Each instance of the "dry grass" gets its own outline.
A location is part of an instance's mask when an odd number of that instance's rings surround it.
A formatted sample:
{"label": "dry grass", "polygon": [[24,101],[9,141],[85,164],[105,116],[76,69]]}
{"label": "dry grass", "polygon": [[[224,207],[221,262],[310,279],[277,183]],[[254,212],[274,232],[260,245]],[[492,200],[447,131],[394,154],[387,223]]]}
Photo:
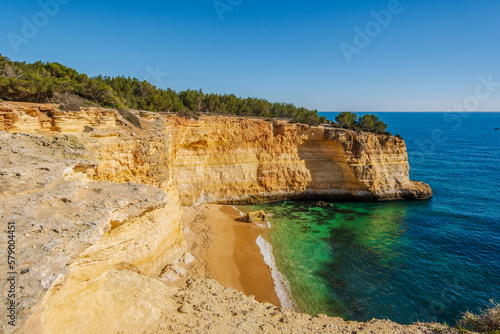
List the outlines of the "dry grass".
{"label": "dry grass", "polygon": [[139,128],[142,128],[139,118],[135,115],[131,113],[128,109],[123,108],[119,108],[118,111],[123,117],[126,120],[135,126]]}
{"label": "dry grass", "polygon": [[95,104],[75,94],[67,92],[63,93],[55,92],[52,98],[48,102],[61,104],[61,109],[67,111],[80,111],[80,107],[87,107],[96,106]]}
{"label": "dry grass", "polygon": [[465,312],[458,324],[461,327],[474,331],[482,333],[493,334],[500,334],[500,304],[491,301],[492,306],[478,314],[474,314],[470,312]]}
{"label": "dry grass", "polygon": [[199,118],[199,116],[197,113],[190,111],[187,110],[187,109],[183,109],[176,114],[178,115],[176,116],[185,118],[189,119],[192,118],[196,120],[200,119]]}

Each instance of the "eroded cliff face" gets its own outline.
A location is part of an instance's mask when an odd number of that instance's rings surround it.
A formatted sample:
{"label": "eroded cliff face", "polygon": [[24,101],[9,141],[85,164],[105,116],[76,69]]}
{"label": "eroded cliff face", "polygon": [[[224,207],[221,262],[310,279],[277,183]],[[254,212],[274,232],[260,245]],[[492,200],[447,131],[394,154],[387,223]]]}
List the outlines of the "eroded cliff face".
{"label": "eroded cliff face", "polygon": [[183,205],[207,202],[234,203],[260,202],[289,199],[374,200],[421,199],[433,196],[430,187],[424,183],[410,181],[408,159],[404,141],[392,136],[378,135],[324,127],[311,127],[304,125],[281,122],[271,122],[255,119],[239,119],[235,117],[209,117],[198,121],[173,118],[167,118],[163,120],[174,136],[174,175]]}
{"label": "eroded cliff face", "polygon": [[[85,333],[93,331],[138,332],[143,324],[161,332],[169,329],[165,322],[165,309],[176,310],[184,301],[177,290],[166,290],[156,279],[165,267],[179,261],[186,249],[181,223],[181,206],[204,202],[233,203],[308,198],[383,200],[406,198],[428,198],[432,193],[428,185],[409,181],[409,169],[404,142],[396,138],[328,128],[312,128],[302,125],[232,117],[203,117],[197,121],[145,112],[135,112],[141,121],[142,129],[134,127],[113,110],[98,108],[84,108],[78,112],[62,112],[55,104],[0,103],[0,189],[0,202],[2,219],[15,221],[18,227],[19,269],[30,269],[19,278],[22,300],[19,306],[20,333]],[[172,299],[167,305],[156,306],[155,290]],[[199,320],[206,318],[208,313],[199,307]],[[199,305],[206,305],[211,297],[209,292]],[[123,307],[128,302],[134,303],[132,308]],[[173,316],[171,323],[180,320]]]}
{"label": "eroded cliff face", "polygon": [[95,154],[100,163],[95,169],[87,169],[86,173],[96,180],[111,180],[117,182],[132,182],[178,190],[182,205],[191,205],[206,202],[229,203],[251,203],[288,199],[372,200],[423,199],[432,197],[432,191],[428,185],[410,180],[408,158],[404,141],[395,137],[324,127],[311,127],[299,124],[289,124],[283,121],[271,122],[259,119],[216,116],[204,116],[197,121],[145,112],[136,112],[144,126],[144,130],[135,129],[112,110],[96,108],[84,108],[79,112],[61,112],[53,105],[7,105],[0,108],[0,128],[10,132],[19,132],[37,133],[50,130],[65,133],[78,133],[86,147]]}

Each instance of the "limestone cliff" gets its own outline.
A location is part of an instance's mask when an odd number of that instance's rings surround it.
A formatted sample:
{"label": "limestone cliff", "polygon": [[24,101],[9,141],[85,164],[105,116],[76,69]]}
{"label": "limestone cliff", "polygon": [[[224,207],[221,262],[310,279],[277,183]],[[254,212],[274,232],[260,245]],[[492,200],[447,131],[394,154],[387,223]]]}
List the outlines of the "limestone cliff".
{"label": "limestone cliff", "polygon": [[287,199],[378,200],[411,199],[424,199],[432,196],[432,191],[428,185],[410,180],[408,158],[404,141],[395,137],[324,127],[311,127],[299,124],[291,124],[281,121],[271,122],[263,120],[221,116],[203,117],[198,121],[144,112],[137,113],[143,121],[146,130],[122,129],[128,124],[113,110],[94,108],[85,108],[79,112],[61,112],[53,105],[4,105],[0,109],[0,130],[36,133],[49,130],[67,133],[80,133],[84,144],[97,155],[100,164],[92,172],[95,179],[122,182],[134,182],[162,187],[169,180],[173,180],[178,190],[183,205],[207,202],[230,203],[260,202]]}
{"label": "limestone cliff", "polygon": [[[16,222],[16,255],[18,276],[18,330],[29,333],[87,332],[89,320],[83,311],[81,317],[72,317],[70,313],[60,311],[80,304],[83,294],[95,300],[95,283],[111,269],[132,270],[147,277],[158,276],[167,265],[174,263],[185,253],[186,246],[180,219],[182,214],[178,194],[171,177],[168,157],[162,157],[170,151],[162,146],[162,136],[151,138],[143,132],[131,141],[132,134],[118,114],[102,109],[90,109],[79,114],[59,113],[54,106],[44,105],[29,107],[17,103],[15,110],[2,107],[3,129],[15,132],[28,132],[33,134],[0,132],[0,213],[2,220]],[[14,328],[1,322],[0,332],[11,332]],[[2,296],[8,287],[4,279],[0,285]],[[115,150],[109,160],[103,160],[103,154]],[[0,244],[7,245],[6,234],[0,235]],[[151,151],[160,146],[161,157],[157,157]],[[0,272],[7,273],[5,262],[1,262]],[[92,153],[88,148],[94,148],[99,154]]]}
{"label": "limestone cliff", "polygon": [[254,119],[239,119],[235,117],[209,117],[197,121],[166,117],[164,121],[174,136],[174,175],[183,205],[205,202],[234,203],[260,202],[284,199],[314,199],[321,198],[337,200],[372,200],[423,199],[432,196],[431,188],[424,183],[410,181],[408,160],[404,141],[392,136],[378,135],[324,127],[311,127],[299,124],[291,124]]}

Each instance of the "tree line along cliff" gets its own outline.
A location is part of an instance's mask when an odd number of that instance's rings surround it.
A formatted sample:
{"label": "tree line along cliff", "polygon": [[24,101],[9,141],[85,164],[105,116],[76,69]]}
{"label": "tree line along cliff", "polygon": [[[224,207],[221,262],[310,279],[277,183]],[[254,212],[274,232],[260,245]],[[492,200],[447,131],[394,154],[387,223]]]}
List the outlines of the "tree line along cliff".
{"label": "tree line along cliff", "polygon": [[289,103],[272,103],[266,100],[257,98],[241,98],[231,94],[206,94],[201,90],[188,90],[177,92],[171,89],[161,89],[144,80],[121,76],[116,77],[102,76],[90,77],[73,69],[57,63],[45,63],[40,61],[33,63],[20,62],[12,61],[0,54],[0,98],[11,101],[30,102],[51,102],[62,103],[67,110],[77,110],[81,107],[98,106],[119,109],[136,109],[159,112],[164,111],[179,112],[185,115],[197,117],[196,113],[205,112],[246,116],[274,117],[288,119],[294,122],[316,125],[327,122],[326,118],[318,116],[318,111],[295,106]]}
{"label": "tree line along cliff", "polygon": [[356,113],[344,112],[336,116],[336,122],[330,121],[324,116],[319,116],[317,111],[295,106],[289,103],[272,103],[264,99],[251,97],[241,98],[231,94],[206,94],[200,89],[177,92],[171,89],[161,89],[144,80],[122,76],[115,77],[103,76],[90,77],[73,69],[55,62],[51,63],[38,62],[30,63],[12,61],[0,54],[0,99],[11,101],[44,103],[48,102],[59,103],[64,110],[77,110],[81,107],[97,106],[118,109],[124,117],[139,126],[137,119],[131,115],[128,109],[135,109],[159,112],[174,112],[185,118],[198,118],[201,113],[222,114],[285,119],[293,123],[301,123],[310,125],[329,124],[336,127],[369,132],[387,134],[387,126],[374,115],[364,115],[358,119]]}

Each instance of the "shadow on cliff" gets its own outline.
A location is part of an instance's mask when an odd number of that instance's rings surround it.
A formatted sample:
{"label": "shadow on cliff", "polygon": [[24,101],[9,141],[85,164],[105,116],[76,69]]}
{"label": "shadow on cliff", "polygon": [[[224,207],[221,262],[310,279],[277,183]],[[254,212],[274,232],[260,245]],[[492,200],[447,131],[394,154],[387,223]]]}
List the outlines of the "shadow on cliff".
{"label": "shadow on cliff", "polygon": [[307,170],[310,174],[310,180],[307,184],[303,192],[293,198],[299,200],[305,199],[310,200],[362,201],[372,200],[376,199],[371,192],[354,174],[347,161],[345,150],[340,141],[332,137],[334,129],[311,128],[306,130],[309,138],[302,143],[297,148],[297,152],[298,156],[305,164]]}

